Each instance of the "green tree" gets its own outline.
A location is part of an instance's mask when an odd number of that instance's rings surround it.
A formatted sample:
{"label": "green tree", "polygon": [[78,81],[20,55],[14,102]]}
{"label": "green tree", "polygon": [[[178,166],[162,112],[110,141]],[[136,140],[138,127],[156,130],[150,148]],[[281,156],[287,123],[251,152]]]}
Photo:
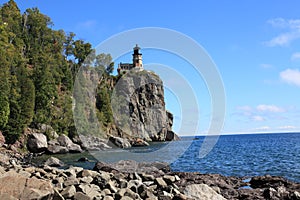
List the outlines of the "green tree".
{"label": "green tree", "polygon": [[35,98],[35,89],[33,81],[29,78],[28,71],[24,66],[20,66],[18,72],[18,76],[20,91],[20,97],[19,104],[21,108],[21,118],[20,123],[24,129],[26,127],[32,122],[34,114]]}
{"label": "green tree", "polygon": [[99,112],[98,116],[100,121],[105,125],[107,126],[109,123],[113,122],[113,117],[111,105],[110,96],[107,87],[103,86],[105,87],[99,87],[98,90],[96,98],[96,107],[98,108]]}
{"label": "green tree", "polygon": [[8,53],[10,52],[11,46],[8,42],[7,35],[6,27],[0,17],[0,95],[0,129],[4,130],[3,129],[6,125],[8,121],[10,109],[9,108],[9,92],[10,88],[9,77],[9,60]]}
{"label": "green tree", "polygon": [[112,58],[110,54],[106,54],[103,53],[99,54],[98,54],[95,59],[95,65],[96,69],[101,70],[99,71],[104,71],[107,75],[112,73],[114,69],[114,62],[112,62]]}

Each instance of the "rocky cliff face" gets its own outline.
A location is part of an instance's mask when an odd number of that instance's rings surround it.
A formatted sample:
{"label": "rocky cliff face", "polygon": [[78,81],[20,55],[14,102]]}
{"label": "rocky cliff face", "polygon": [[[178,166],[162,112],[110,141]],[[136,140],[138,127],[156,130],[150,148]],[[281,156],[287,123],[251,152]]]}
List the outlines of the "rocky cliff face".
{"label": "rocky cliff face", "polygon": [[169,141],[179,139],[172,130],[173,120],[173,115],[165,109],[163,81],[157,75],[152,72],[147,71],[143,71],[138,71],[129,72],[123,76],[116,84],[112,97],[112,107],[114,115],[114,119],[117,126],[125,135],[128,135],[134,138],[141,138],[150,141]]}
{"label": "rocky cliff face", "polygon": [[[124,74],[120,77],[110,77],[100,78],[96,71],[89,69],[83,71],[83,75],[75,85],[74,99],[76,103],[74,115],[76,124],[77,131],[81,134],[100,136],[99,135],[106,137],[115,136],[128,139],[132,141],[132,139],[142,139],[148,141],[169,141],[179,139],[176,134],[172,131],[173,119],[173,115],[166,110],[165,106],[163,82],[155,73],[144,70],[140,71],[132,70]],[[91,112],[91,108],[97,105],[98,110],[102,103],[110,104],[104,108],[112,108],[113,122],[106,124],[103,123],[99,126],[95,125],[96,112]],[[110,94],[110,100],[105,100],[98,101],[93,94],[95,94],[95,91],[103,89],[105,87]],[[105,114],[111,114],[107,112],[101,111]]]}

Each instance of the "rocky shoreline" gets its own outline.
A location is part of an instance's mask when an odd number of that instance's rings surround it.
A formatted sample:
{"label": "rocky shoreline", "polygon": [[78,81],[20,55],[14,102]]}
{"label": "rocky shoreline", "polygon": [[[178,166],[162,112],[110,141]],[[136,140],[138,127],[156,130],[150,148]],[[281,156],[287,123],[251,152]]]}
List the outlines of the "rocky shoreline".
{"label": "rocky shoreline", "polygon": [[13,152],[2,148],[0,152],[0,200],[12,199],[48,199],[61,200],[66,199],[83,200],[102,199],[106,200],[119,199],[125,200],[138,199],[160,199],[164,200],[175,199],[189,200],[190,199],[212,199],[216,200],[220,199],[288,199],[295,200],[300,199],[300,184],[285,179],[281,177],[264,176],[248,178],[236,177],[226,177],[221,175],[215,174],[187,173],[183,172],[172,172],[167,163],[156,162],[152,163],[138,163],[134,161],[121,161],[111,164],[100,162],[96,164],[93,170],[89,170],[78,167],[71,166],[66,169],[61,169],[45,165],[37,167],[26,162],[26,156],[22,154]]}

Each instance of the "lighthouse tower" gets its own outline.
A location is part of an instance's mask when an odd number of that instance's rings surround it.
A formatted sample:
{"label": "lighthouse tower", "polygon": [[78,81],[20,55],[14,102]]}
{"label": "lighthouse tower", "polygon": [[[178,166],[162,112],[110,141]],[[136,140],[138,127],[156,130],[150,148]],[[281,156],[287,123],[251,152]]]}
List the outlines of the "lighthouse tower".
{"label": "lighthouse tower", "polygon": [[138,70],[138,71],[143,70],[142,55],[140,52],[140,48],[136,43],[136,45],[133,49],[133,55],[132,53],[133,58],[132,59],[132,63],[119,63],[118,68],[118,73],[119,75],[133,69]]}
{"label": "lighthouse tower", "polygon": [[140,48],[137,44],[136,45],[133,50],[134,50],[134,53],[132,54],[133,58],[133,66],[139,68],[143,68],[142,58],[142,54],[139,52]]}

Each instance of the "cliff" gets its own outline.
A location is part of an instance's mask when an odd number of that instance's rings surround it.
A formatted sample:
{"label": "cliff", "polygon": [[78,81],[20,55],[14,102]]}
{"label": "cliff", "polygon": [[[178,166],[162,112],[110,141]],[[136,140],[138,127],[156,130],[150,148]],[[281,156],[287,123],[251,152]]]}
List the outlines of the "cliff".
{"label": "cliff", "polygon": [[143,70],[144,71],[131,71],[122,76],[115,86],[112,98],[112,107],[114,115],[114,119],[116,124],[124,133],[129,135],[134,138],[141,138],[148,141],[169,141],[179,139],[172,130],[173,120],[173,115],[165,109],[165,104],[163,82],[155,73]]}
{"label": "cliff", "polygon": [[[90,68],[82,71],[83,75],[77,82],[78,88],[75,88],[75,94],[74,99],[76,103],[74,115],[77,130],[80,134],[100,136],[106,138],[112,137],[110,136],[125,138],[131,140],[142,139],[146,141],[164,141],[179,140],[178,136],[172,131],[173,119],[172,113],[168,112],[165,107],[165,101],[163,83],[159,76],[152,72],[144,70],[132,70],[116,77],[112,76],[100,76],[97,72]],[[91,123],[96,117],[99,121],[100,127],[95,123]],[[96,112],[92,112],[90,108],[96,106]],[[88,124],[88,128],[84,127]],[[92,95],[94,92],[95,96]]]}

